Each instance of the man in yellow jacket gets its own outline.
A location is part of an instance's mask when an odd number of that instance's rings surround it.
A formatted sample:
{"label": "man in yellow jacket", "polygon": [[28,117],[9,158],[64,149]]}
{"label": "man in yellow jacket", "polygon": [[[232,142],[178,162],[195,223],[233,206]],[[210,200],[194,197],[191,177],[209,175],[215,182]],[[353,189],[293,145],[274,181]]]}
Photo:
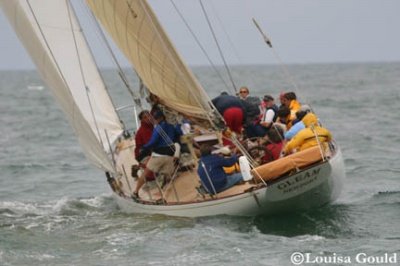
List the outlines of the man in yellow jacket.
{"label": "man in yellow jacket", "polygon": [[300,110],[301,106],[300,102],[297,99],[297,97],[295,93],[293,92],[288,92],[283,95],[282,103],[290,109],[291,115],[290,119],[292,120],[296,119],[295,113]]}
{"label": "man in yellow jacket", "polygon": [[[311,147],[316,146],[320,143],[325,146],[327,142],[331,141],[332,137],[331,133],[327,129],[322,127],[318,125],[318,120],[314,113],[308,113],[301,121],[303,122],[306,128],[305,128],[300,131],[285,145],[284,152],[285,154],[289,154],[295,151],[299,151],[304,150]],[[318,135],[318,140],[316,139]]]}

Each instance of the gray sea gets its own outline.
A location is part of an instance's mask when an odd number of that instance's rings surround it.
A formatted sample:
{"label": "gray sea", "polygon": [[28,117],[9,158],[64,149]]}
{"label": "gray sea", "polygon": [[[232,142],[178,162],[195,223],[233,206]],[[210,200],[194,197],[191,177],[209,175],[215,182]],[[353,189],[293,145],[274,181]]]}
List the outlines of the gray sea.
{"label": "gray sea", "polygon": [[[223,216],[203,218],[178,218],[155,215],[128,214],[121,211],[112,197],[104,173],[89,164],[64,116],[35,71],[4,71],[0,73],[0,265],[238,265],[295,265],[303,255],[303,265],[400,265],[400,125],[400,63],[372,63],[368,64],[337,64],[289,65],[290,77],[286,76],[280,66],[239,66],[231,68],[236,86],[247,85],[253,95],[270,94],[277,98],[280,91],[295,91],[301,102],[311,104],[325,126],[330,129],[342,149],[345,161],[347,175],[341,197],[336,203],[307,212],[293,213],[270,217],[237,217]],[[212,98],[222,91],[232,92],[229,80],[222,81],[210,67],[195,67],[194,71]],[[104,70],[105,79],[118,105],[128,104],[128,100],[114,70]],[[130,110],[120,114],[128,119],[134,116]],[[135,87],[137,83],[132,74],[128,74]],[[126,126],[133,127],[132,118]],[[294,79],[297,88],[291,83]]]}

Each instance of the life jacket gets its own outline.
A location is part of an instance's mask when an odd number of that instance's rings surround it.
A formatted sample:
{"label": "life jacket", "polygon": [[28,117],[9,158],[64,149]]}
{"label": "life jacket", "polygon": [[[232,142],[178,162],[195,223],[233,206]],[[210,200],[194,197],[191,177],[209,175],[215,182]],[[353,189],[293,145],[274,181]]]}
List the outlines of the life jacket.
{"label": "life jacket", "polygon": [[235,163],[235,164],[229,167],[223,167],[225,173],[229,175],[239,172],[240,172],[240,167],[238,163]]}
{"label": "life jacket", "polygon": [[301,106],[301,104],[296,100],[291,100],[291,101],[289,105],[289,109],[292,111],[296,112],[300,110]]}
{"label": "life jacket", "polygon": [[317,117],[312,113],[308,113],[302,120],[306,128],[298,132],[285,146],[284,150],[286,154],[290,153],[294,150],[300,151],[315,146],[319,145],[319,143],[323,144],[329,142],[332,138],[331,133],[325,128],[319,126]]}
{"label": "life jacket", "polygon": [[300,110],[301,106],[301,104],[296,100],[291,100],[290,105],[289,103],[289,107],[291,114],[290,113],[291,119],[292,121],[296,119],[296,112]]}
{"label": "life jacket", "polygon": [[[273,122],[276,122],[278,118],[278,116],[277,114],[279,109],[277,105],[274,104],[273,106],[269,107],[263,107],[263,111],[258,117],[255,121],[254,124],[258,124],[262,121],[263,121],[267,111],[271,109],[275,112],[274,113]],[[269,128],[270,128],[272,124],[268,127]]]}
{"label": "life jacket", "polygon": [[272,109],[274,111],[274,115],[273,122],[277,122],[276,121],[278,117],[278,115],[277,114],[279,109],[277,105],[274,104],[273,106],[269,107],[266,108],[264,114],[265,115],[268,110]]}

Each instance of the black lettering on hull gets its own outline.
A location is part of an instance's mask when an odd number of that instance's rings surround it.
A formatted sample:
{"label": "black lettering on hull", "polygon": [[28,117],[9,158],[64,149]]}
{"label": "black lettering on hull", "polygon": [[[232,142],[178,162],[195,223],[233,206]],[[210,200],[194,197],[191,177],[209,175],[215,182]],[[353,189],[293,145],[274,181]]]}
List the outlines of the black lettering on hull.
{"label": "black lettering on hull", "polygon": [[278,184],[277,188],[283,192],[284,193],[288,193],[299,189],[315,181],[316,181],[321,169],[321,167],[313,169],[312,169],[294,177],[284,181],[283,182]]}

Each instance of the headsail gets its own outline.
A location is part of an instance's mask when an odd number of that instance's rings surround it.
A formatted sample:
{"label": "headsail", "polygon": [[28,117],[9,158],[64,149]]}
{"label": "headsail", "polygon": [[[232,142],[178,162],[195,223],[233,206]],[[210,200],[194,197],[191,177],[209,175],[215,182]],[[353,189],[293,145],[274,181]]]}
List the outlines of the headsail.
{"label": "headsail", "polygon": [[113,166],[105,151],[109,150],[106,134],[111,142],[119,136],[123,130],[117,114],[105,87],[92,56],[75,15],[68,1],[64,0],[0,0],[0,4],[3,10],[21,41],[30,55],[43,79],[46,83],[61,106],[74,130],[86,155],[92,163],[105,170],[113,171]]}
{"label": "headsail", "polygon": [[92,11],[120,48],[133,65],[136,71],[147,88],[161,99],[162,103],[168,107],[189,116],[199,118],[205,120],[209,120],[212,115],[212,108],[210,105],[208,96],[194,76],[182,60],[160,24],[150,6],[146,0],[134,0],[124,1],[104,0],[100,1],[96,0],[86,0]]}

